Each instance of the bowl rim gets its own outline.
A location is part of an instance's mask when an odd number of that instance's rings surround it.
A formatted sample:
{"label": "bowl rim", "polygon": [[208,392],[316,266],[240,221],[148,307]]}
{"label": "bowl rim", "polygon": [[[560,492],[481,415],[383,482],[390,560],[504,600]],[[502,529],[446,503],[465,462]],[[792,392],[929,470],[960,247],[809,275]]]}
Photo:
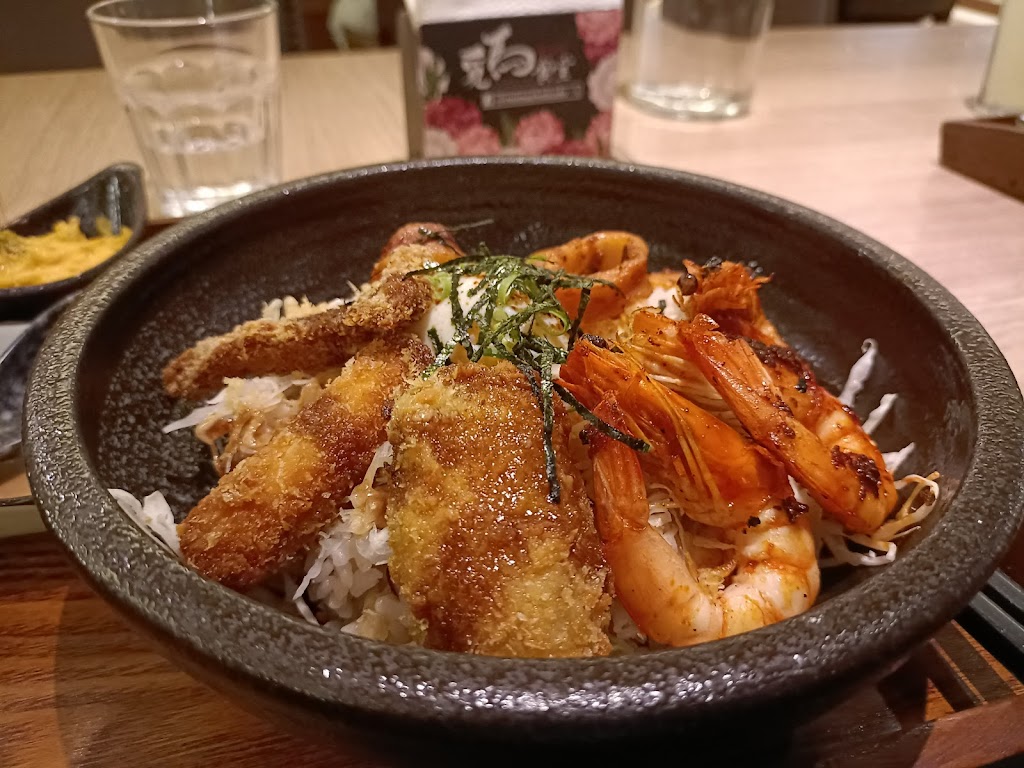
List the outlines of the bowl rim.
{"label": "bowl rim", "polygon": [[[121,162],[106,167],[81,182],[41,204],[4,225],[8,229],[15,229],[37,216],[60,200],[79,197],[87,189],[106,178],[121,175],[128,179],[136,189],[139,200],[135,207],[139,220],[135,225],[129,238],[121,248],[101,263],[70,277],[44,283],[0,289],[0,304],[7,301],[37,298],[53,293],[55,301],[62,294],[87,283],[135,247],[142,237],[146,225],[147,209],[146,192],[143,182],[143,170],[137,163]],[[56,222],[64,219],[55,219],[50,222],[51,229]]]}
{"label": "bowl rim", "polygon": [[[25,417],[27,474],[47,524],[94,587],[131,619],[186,652],[174,654],[198,667],[217,668],[257,690],[339,717],[356,713],[395,717],[428,727],[538,727],[631,725],[648,716],[704,719],[759,704],[857,680],[931,635],[963,606],[993,572],[1024,512],[1024,401],[1009,366],[983,327],[948,291],[918,267],[880,243],[824,215],[766,193],[706,176],[612,161],[587,159],[480,157],[388,163],[328,173],[279,185],[181,222],[141,245],[134,259],[113,264],[63,317],[41,352],[30,378]],[[916,547],[864,582],[797,617],[749,633],[691,647],[625,657],[544,660],[495,658],[388,645],[316,628],[201,577],[170,556],[124,516],[95,473],[83,446],[75,392],[80,352],[110,303],[163,261],[174,248],[295,191],[305,194],[383,174],[429,172],[431,168],[499,167],[511,172],[524,165],[562,168],[565,174],[628,174],[732,198],[842,242],[871,266],[887,271],[912,291],[948,334],[966,373],[977,414],[977,438],[967,472],[945,515]],[[901,609],[916,595],[915,580],[936,573],[957,562],[957,578],[943,578],[941,598],[910,614]],[[878,608],[873,620],[850,627],[840,620],[864,601]],[[176,611],[179,589],[207,608],[203,611]],[[102,548],[98,561],[90,548],[111,536],[124,544],[119,555]],[[964,557],[964,544],[983,554],[973,561]],[[302,652],[267,653],[278,646]],[[956,527],[957,541],[943,533]],[[103,523],[102,534],[89,525]],[[771,649],[764,659],[757,649]]]}

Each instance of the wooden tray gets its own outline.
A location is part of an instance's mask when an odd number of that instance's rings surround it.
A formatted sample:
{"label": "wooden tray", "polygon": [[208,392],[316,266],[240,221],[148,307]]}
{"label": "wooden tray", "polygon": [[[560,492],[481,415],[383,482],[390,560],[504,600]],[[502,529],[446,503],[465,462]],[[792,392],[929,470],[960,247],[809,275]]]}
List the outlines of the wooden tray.
{"label": "wooden tray", "polygon": [[[340,747],[319,742],[316,733],[301,739],[279,731],[235,707],[158,656],[77,577],[52,536],[41,534],[0,540],[0,723],[0,766],[112,766],[129,764],[140,766],[244,766],[254,768],[287,765],[368,767],[402,765],[502,764],[500,755],[487,756],[456,744],[439,744],[439,754],[396,758],[381,744],[358,742]],[[779,734],[769,742],[744,739],[744,722],[737,723],[737,740],[712,754],[699,754],[679,742],[677,763],[825,766],[975,766],[1003,760],[1024,750],[1024,684],[991,656],[956,623],[949,623],[895,673],[793,731]],[[537,750],[536,762],[575,766],[585,756],[579,751]],[[615,760],[638,761],[637,753],[619,754],[612,748],[586,761],[599,766]]]}

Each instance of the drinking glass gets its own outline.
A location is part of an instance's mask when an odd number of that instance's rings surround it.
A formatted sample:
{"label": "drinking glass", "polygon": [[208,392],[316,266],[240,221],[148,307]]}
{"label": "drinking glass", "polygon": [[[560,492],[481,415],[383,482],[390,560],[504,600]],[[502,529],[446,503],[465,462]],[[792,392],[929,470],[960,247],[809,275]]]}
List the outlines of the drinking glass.
{"label": "drinking glass", "polygon": [[273,0],[106,0],[89,7],[87,15],[103,61],[129,117],[163,213],[174,218],[198,212],[280,181],[279,52],[277,5]]}
{"label": "drinking glass", "polygon": [[631,99],[641,107],[674,117],[719,119],[740,116],[749,111],[761,45],[773,8],[773,0],[635,0],[633,25],[634,74],[627,88]]}

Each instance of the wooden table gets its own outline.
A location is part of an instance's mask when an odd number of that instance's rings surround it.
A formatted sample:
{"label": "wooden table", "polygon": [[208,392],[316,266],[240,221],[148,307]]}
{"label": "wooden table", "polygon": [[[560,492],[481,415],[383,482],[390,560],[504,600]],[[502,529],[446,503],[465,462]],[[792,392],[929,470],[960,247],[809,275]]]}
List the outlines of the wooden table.
{"label": "wooden table", "polygon": [[[1020,377],[1024,363],[1024,205],[937,166],[939,122],[968,115],[963,101],[978,90],[993,31],[982,28],[859,27],[772,32],[768,42],[752,116],[728,124],[684,124],[651,117],[622,102],[617,107],[613,143],[616,157],[712,174],[784,196],[831,214],[897,249],[946,284],[984,323]],[[73,575],[48,535],[0,541],[0,765],[167,765],[390,764],[383,758],[363,758],[278,734],[185,676],[148,649]],[[838,746],[856,744],[860,760],[885,746],[890,762],[901,765],[977,764],[1024,748],[1024,742],[995,742],[986,735],[996,731],[1024,733],[1024,705],[1020,682],[950,625],[903,670],[878,689],[867,690],[845,709],[825,714],[786,755],[811,763]],[[140,159],[128,126],[102,71],[0,77],[0,217],[17,215],[114,160]],[[398,58],[394,51],[352,54],[313,54],[287,59],[283,65],[284,165],[286,178],[406,156]]]}
{"label": "wooden table", "polygon": [[[613,134],[614,153],[623,159],[710,174],[762,189],[816,208],[868,233],[919,264],[950,288],[978,317],[1000,345],[1019,378],[1024,374],[1024,317],[1020,297],[1024,292],[1024,271],[1015,268],[1024,256],[1024,208],[1020,203],[940,167],[937,162],[939,126],[943,120],[969,116],[964,101],[978,92],[994,31],[982,27],[858,27],[773,31],[768,40],[751,117],[722,124],[685,124],[648,116],[620,99]],[[128,124],[104,72],[88,70],[0,77],[0,220],[19,214],[115,160],[141,160]],[[407,152],[397,52],[387,50],[370,53],[325,53],[286,58],[283,69],[284,175],[290,179],[328,170],[406,158]]]}

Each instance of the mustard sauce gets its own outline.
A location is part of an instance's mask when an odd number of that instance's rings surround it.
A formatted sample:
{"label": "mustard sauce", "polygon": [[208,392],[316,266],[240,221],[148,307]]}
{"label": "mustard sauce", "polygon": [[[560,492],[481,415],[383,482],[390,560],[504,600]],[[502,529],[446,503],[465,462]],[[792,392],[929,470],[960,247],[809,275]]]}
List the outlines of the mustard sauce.
{"label": "mustard sauce", "polygon": [[116,234],[112,232],[111,222],[104,217],[97,218],[96,227],[99,234],[95,237],[89,237],[81,230],[79,218],[72,216],[66,221],[57,222],[50,233],[37,236],[21,236],[10,230],[0,230],[0,289],[43,284],[63,280],[77,275],[103,262],[121,250],[133,233],[125,226]]}

